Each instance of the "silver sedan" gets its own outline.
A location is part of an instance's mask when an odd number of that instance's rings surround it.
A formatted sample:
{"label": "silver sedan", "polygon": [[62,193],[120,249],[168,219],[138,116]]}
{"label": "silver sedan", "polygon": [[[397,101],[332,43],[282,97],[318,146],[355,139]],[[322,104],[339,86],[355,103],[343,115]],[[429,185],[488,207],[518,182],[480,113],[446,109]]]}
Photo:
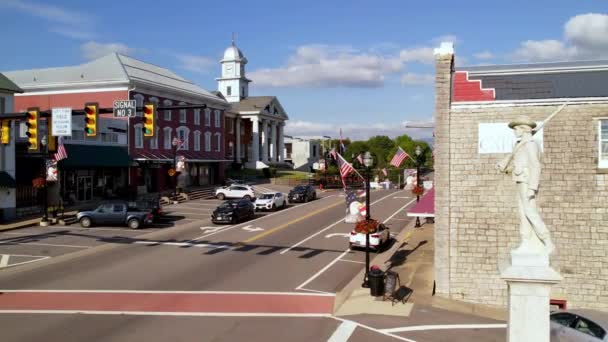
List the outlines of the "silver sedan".
{"label": "silver sedan", "polygon": [[579,310],[556,311],[550,314],[550,333],[552,342],[589,342],[608,341],[608,313],[592,310]]}

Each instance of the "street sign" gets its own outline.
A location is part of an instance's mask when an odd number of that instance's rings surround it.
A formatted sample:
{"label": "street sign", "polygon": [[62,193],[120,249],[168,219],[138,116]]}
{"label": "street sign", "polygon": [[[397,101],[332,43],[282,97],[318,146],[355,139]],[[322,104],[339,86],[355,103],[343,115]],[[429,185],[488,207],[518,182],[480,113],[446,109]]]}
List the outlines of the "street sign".
{"label": "street sign", "polygon": [[113,103],[113,114],[115,118],[136,117],[136,100],[115,100]]}
{"label": "street sign", "polygon": [[72,108],[52,108],[51,132],[52,136],[72,136]]}

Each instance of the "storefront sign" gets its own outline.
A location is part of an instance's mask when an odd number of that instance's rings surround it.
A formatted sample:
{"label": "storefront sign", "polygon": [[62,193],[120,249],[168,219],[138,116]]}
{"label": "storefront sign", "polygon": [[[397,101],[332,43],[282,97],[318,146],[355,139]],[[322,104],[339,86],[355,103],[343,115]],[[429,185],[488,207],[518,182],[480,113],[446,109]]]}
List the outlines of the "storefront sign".
{"label": "storefront sign", "polygon": [[[513,130],[508,127],[508,123],[479,123],[478,134],[478,154],[503,153],[511,153],[516,141]],[[538,142],[542,152],[543,146],[543,129],[542,129],[534,135],[534,139]],[[537,121],[537,125],[541,124]]]}
{"label": "storefront sign", "polygon": [[72,108],[53,108],[52,111],[51,132],[52,136],[72,136]]}

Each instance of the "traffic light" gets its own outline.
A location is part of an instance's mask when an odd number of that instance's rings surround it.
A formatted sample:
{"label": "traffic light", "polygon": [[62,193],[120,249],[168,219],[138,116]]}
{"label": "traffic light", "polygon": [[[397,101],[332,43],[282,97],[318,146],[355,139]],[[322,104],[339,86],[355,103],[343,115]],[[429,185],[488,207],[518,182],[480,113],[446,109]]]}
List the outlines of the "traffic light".
{"label": "traffic light", "polygon": [[27,147],[28,145],[28,151],[33,152],[39,152],[39,139],[38,135],[39,129],[39,112],[38,108],[30,108],[27,112],[27,117],[26,124],[27,130],[26,134],[28,139]]}
{"label": "traffic light", "polygon": [[10,120],[2,120],[1,125],[1,143],[6,145],[10,143]]}
{"label": "traffic light", "polygon": [[156,105],[152,103],[146,103],[143,107],[144,120],[144,125],[142,129],[144,137],[154,137],[156,110]]}
{"label": "traffic light", "polygon": [[85,133],[86,137],[95,137],[97,134],[98,110],[98,103],[87,103],[84,110],[85,112]]}

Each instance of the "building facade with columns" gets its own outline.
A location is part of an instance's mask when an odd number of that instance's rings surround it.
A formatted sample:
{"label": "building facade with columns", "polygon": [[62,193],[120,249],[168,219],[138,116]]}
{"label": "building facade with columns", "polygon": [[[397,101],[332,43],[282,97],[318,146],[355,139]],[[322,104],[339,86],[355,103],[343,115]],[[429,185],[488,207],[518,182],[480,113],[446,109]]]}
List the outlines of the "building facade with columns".
{"label": "building facade with columns", "polygon": [[227,125],[226,144],[226,157],[232,159],[235,163],[243,164],[248,168],[262,169],[269,166],[288,165],[285,161],[284,132],[285,121],[289,118],[276,96],[249,96],[249,84],[251,80],[247,78],[245,68],[248,61],[241,51],[234,43],[225,50],[223,58],[220,62],[222,67],[222,75],[217,79],[219,93],[231,104],[231,108],[226,111]]}
{"label": "building facade with columns", "polygon": [[534,136],[543,151],[538,202],[541,215],[550,232],[556,248],[551,257],[551,265],[564,279],[552,288],[551,299],[567,302],[568,308],[591,308],[608,310],[608,216],[608,86],[608,61],[597,61],[454,67],[455,54],[452,44],[443,44],[435,53],[436,68],[435,147],[435,249],[434,270],[436,295],[464,301],[501,306],[507,306],[507,283],[500,278],[501,271],[510,264],[510,251],[519,245],[520,239],[516,186],[512,178],[497,171],[494,165],[511,152],[515,142],[513,132],[507,125],[520,115],[526,115],[539,124],[563,104],[568,104]]}

